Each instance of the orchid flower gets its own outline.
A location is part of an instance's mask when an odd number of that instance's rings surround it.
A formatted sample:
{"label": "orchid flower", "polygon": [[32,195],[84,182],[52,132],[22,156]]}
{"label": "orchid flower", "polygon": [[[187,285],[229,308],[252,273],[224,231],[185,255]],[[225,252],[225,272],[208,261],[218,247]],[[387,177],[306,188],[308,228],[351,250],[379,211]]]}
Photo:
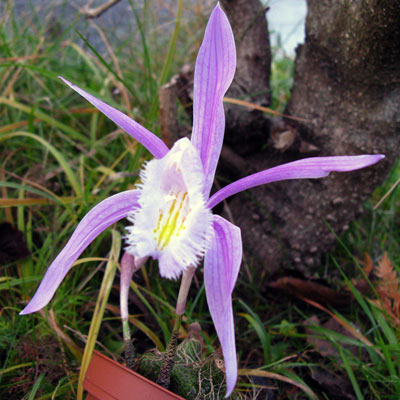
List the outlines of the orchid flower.
{"label": "orchid flower", "polygon": [[204,258],[204,280],[208,305],[221,346],[225,365],[227,397],[233,392],[237,378],[237,363],[232,302],[232,293],[237,279],[242,258],[242,242],[240,229],[220,216],[212,214],[212,208],[230,196],[253,187],[276,181],[303,178],[321,178],[333,171],[345,172],[363,168],[379,161],[384,155],[368,155],[307,158],[275,167],[249,176],[230,184],[209,197],[222,145],[225,125],[223,98],[233,79],[236,66],[236,53],[233,35],[228,19],[218,3],[211,14],[196,61],[194,80],[193,127],[191,139],[181,138],[170,149],[155,135],[127,116],[61,77],[61,79],[145,147],[155,158],[144,165],[137,188],[116,194],[97,204],[81,221],[64,248],[49,267],[36,293],[21,314],[28,314],[41,309],[51,300],[57,288],[80,255],[93,240],[108,227],[117,221],[127,217],[132,224],[127,230],[127,252],[135,257],[140,267],[148,256],[157,259],[161,276],[172,279],[180,277],[185,270],[198,266]]}

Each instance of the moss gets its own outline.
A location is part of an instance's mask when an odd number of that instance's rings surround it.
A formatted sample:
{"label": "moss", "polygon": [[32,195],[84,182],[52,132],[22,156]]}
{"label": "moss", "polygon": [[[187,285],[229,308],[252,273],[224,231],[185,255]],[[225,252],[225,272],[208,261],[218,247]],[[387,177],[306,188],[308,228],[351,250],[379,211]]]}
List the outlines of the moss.
{"label": "moss", "polygon": [[[188,400],[201,399],[223,399],[226,392],[224,373],[217,365],[220,360],[212,356],[202,360],[202,346],[200,342],[194,339],[187,339],[180,344],[177,349],[177,358],[171,374],[171,381],[169,389],[173,392],[183,397]],[[162,354],[150,352],[143,355],[139,362],[138,372],[150,379],[154,381],[157,379],[161,364]],[[235,394],[232,399],[238,398]]]}

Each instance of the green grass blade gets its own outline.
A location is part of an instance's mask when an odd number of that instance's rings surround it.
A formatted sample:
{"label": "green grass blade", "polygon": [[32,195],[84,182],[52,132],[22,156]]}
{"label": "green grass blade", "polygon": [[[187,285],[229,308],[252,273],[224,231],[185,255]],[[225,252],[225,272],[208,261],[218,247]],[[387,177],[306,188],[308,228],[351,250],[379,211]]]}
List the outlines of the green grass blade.
{"label": "green grass blade", "polygon": [[136,94],[125,81],[125,80],[120,77],[104,59],[90,43],[80,32],[76,31],[76,32],[79,36],[95,55],[99,60],[105,67],[117,80],[123,84],[125,88],[129,91],[134,98],[138,106],[142,107],[142,105],[139,99]]}
{"label": "green grass blade", "polygon": [[93,71],[95,80],[98,81],[101,79],[101,73],[99,69],[85,51],[77,44],[73,42],[71,44],[70,42],[70,47],[79,54],[92,71]]}
{"label": "green grass blade", "polygon": [[20,136],[24,137],[28,137],[33,139],[42,144],[54,157],[58,162],[64,171],[77,197],[82,197],[82,192],[80,184],[78,179],[72,170],[70,166],[64,157],[54,146],[44,139],[37,135],[29,132],[18,131],[18,132],[9,133],[9,134],[0,135],[0,142],[11,138]]}
{"label": "green grass blade", "polygon": [[45,373],[42,373],[38,378],[32,388],[32,390],[29,395],[28,400],[34,400],[37,392],[39,389],[42,381],[45,375]]}
{"label": "green grass blade", "polygon": [[147,71],[147,78],[146,82],[148,85],[149,91],[151,96],[156,96],[157,92],[157,86],[155,81],[153,78],[152,66],[150,54],[147,44],[145,30],[142,23],[140,19],[137,11],[134,6],[133,0],[129,0],[138,28],[140,35],[142,45],[144,54],[144,61],[145,67]]}
{"label": "green grass blade", "polygon": [[170,40],[169,45],[167,56],[163,67],[159,81],[159,85],[161,86],[166,83],[168,78],[173,59],[175,54],[177,40],[179,35],[181,19],[183,7],[183,0],[178,0],[176,20],[174,30]]}
{"label": "green grass blade", "polygon": [[106,306],[113,282],[118,263],[118,259],[121,247],[121,236],[116,230],[112,230],[112,244],[110,252],[109,260],[107,263],[103,279],[95,307],[83,356],[78,382],[78,388],[77,399],[82,400],[83,394],[83,383],[92,355],[98,335]]}
{"label": "green grass blade", "polygon": [[[35,109],[32,114],[37,118],[47,123],[52,126],[61,130],[66,133],[70,134],[73,138],[81,141],[86,144],[90,143],[89,142],[88,138],[69,126],[64,124],[53,118],[49,116],[45,113],[39,110]],[[8,99],[4,97],[0,96],[0,104],[5,104],[13,108],[20,110],[29,115],[32,111],[32,107],[22,104],[13,100]]]}
{"label": "green grass blade", "polygon": [[362,308],[364,312],[369,318],[370,321],[374,328],[377,328],[377,324],[372,312],[371,311],[367,303],[364,299],[360,293],[354,286],[350,279],[348,279],[348,278],[340,266],[334,258],[333,257],[333,261],[335,265],[339,270],[341,274],[347,285],[351,291],[351,292],[355,297],[357,301]]}
{"label": "green grass blade", "polygon": [[271,360],[271,350],[270,337],[258,315],[254,313],[252,309],[245,303],[239,298],[239,302],[243,308],[248,312],[246,313],[239,313],[239,315],[245,318],[249,322],[256,332],[260,340],[263,349],[264,359],[264,364],[269,364]]}
{"label": "green grass blade", "polygon": [[17,62],[12,62],[8,63],[0,63],[0,67],[19,67],[34,71],[39,73],[43,76],[52,79],[58,79],[58,73],[50,71],[46,69],[39,67],[35,65],[28,64]]}
{"label": "green grass blade", "polygon": [[33,366],[35,363],[34,361],[30,361],[32,362],[23,363],[11,366],[12,367],[5,368],[0,370],[0,376],[1,376],[14,371],[20,369]]}
{"label": "green grass blade", "polygon": [[362,400],[364,399],[359,386],[356,378],[353,371],[348,358],[340,345],[339,344],[338,349],[339,351],[346,371],[351,382],[356,395],[358,400]]}
{"label": "green grass blade", "polygon": [[189,317],[191,317],[192,313],[193,315],[194,310],[198,303],[201,296],[203,296],[205,292],[205,287],[204,283],[203,283],[200,288],[197,292],[195,298],[191,302],[190,307],[187,307],[187,311],[184,313]]}
{"label": "green grass blade", "polygon": [[[0,181],[0,187],[6,187],[16,189],[21,189],[41,196],[47,199],[54,201],[59,201],[57,197],[53,196],[52,196],[48,193],[31,187],[26,185],[19,184],[12,182],[8,182]],[[1,140],[1,135],[0,137],[0,142]],[[63,202],[59,203],[62,204],[62,203]]]}
{"label": "green grass blade", "polygon": [[382,311],[372,306],[372,310],[376,318],[378,324],[382,330],[389,344],[393,346],[400,346],[395,332],[392,328],[388,323],[387,320],[383,314]]}
{"label": "green grass blade", "polygon": [[[169,45],[167,56],[162,69],[161,74],[159,81],[159,87],[165,84],[168,78],[173,59],[175,54],[177,39],[179,34],[181,18],[182,14],[183,6],[183,0],[178,0],[177,15],[174,30],[170,40]],[[149,115],[151,121],[156,118],[158,111],[159,102],[158,93],[153,96],[153,100]]]}
{"label": "green grass blade", "polygon": [[[150,304],[149,302],[143,295],[139,289],[139,287],[136,282],[135,283],[132,279],[130,285],[131,288],[156,320],[163,332],[166,344],[168,342],[170,335],[170,331],[166,323],[154,309]],[[159,351],[163,352],[164,348],[159,349]]]}
{"label": "green grass blade", "polygon": [[5,277],[4,281],[7,278],[6,282],[0,283],[0,291],[5,290],[10,290],[12,287],[22,285],[26,283],[36,282],[41,280],[43,276],[28,276],[30,277],[17,278]]}
{"label": "green grass blade", "polygon": [[[378,324],[382,330],[384,334],[389,345],[386,344],[381,336],[379,336],[378,340],[380,348],[381,348],[385,358],[385,362],[388,370],[394,383],[392,384],[395,386],[398,399],[400,394],[400,381],[399,377],[400,365],[399,354],[400,356],[400,344],[396,336],[396,332],[388,322],[382,310],[379,309],[372,305],[372,310],[376,318]],[[396,371],[395,363],[396,363],[397,369]]]}

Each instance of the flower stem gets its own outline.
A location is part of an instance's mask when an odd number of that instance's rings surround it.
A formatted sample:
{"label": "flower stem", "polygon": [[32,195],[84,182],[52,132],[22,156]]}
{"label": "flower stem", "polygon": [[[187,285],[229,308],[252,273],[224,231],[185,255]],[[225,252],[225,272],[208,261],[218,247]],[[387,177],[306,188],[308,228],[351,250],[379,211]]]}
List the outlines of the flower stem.
{"label": "flower stem", "polygon": [[122,320],[123,330],[124,351],[124,355],[127,368],[132,369],[134,368],[135,349],[132,343],[129,325],[129,321],[126,319],[127,320]]}
{"label": "flower stem", "polygon": [[176,307],[176,312],[174,326],[166,349],[163,355],[160,372],[156,383],[163,387],[168,388],[170,383],[170,377],[175,362],[177,346],[178,337],[182,319],[186,305],[186,301],[189,291],[191,282],[193,278],[195,270],[195,267],[188,267],[183,274]]}
{"label": "flower stem", "polygon": [[159,385],[165,388],[169,388],[171,374],[175,361],[177,345],[179,330],[181,325],[182,315],[176,315],[173,330],[171,334],[169,342],[165,351],[162,358],[162,362],[160,372],[156,382]]}
{"label": "flower stem", "polygon": [[195,269],[195,267],[187,267],[185,271],[183,273],[179,292],[176,307],[176,314],[179,315],[183,315],[185,311],[186,303],[187,298],[192,280],[194,275]]}
{"label": "flower stem", "polygon": [[135,351],[132,343],[129,325],[128,295],[131,280],[134,272],[138,270],[146,261],[148,257],[142,258],[137,258],[125,252],[121,260],[120,296],[120,305],[122,324],[123,329],[124,351],[126,366],[132,370],[134,366]]}

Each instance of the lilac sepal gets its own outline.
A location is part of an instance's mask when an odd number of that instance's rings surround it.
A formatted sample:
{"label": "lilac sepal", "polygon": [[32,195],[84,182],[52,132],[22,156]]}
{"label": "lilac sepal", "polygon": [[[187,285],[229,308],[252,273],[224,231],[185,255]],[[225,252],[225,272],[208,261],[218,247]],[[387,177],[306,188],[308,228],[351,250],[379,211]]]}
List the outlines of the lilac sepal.
{"label": "lilac sepal", "polygon": [[155,158],[162,158],[169,150],[165,143],[158,137],[135,121],[120,111],[112,107],[88,93],[59,75],[60,79],[83,97],[104,114],[122,129],[143,145]]}
{"label": "lilac sepal", "polygon": [[195,67],[193,103],[193,128],[191,140],[194,146],[198,149],[203,166],[206,179],[203,191],[203,196],[208,197],[212,184],[223,141],[225,122],[223,103],[223,97],[232,82],[236,66],[236,53],[233,35],[228,19],[218,3],[209,19],[202,44],[197,57]]}
{"label": "lilac sepal", "polygon": [[149,257],[136,257],[130,254],[125,251],[121,259],[121,269],[120,286],[121,298],[123,292],[127,299],[129,288],[130,282],[134,273],[140,269],[144,265],[148,258]]}
{"label": "lilac sepal", "polygon": [[208,201],[207,205],[212,208],[228,197],[245,190],[261,185],[277,181],[295,179],[320,178],[327,176],[331,172],[345,172],[360,169],[376,163],[386,156],[379,154],[377,155],[341,156],[306,158],[268,169],[241,179],[230,184],[215,193]]}
{"label": "lilac sepal", "polygon": [[114,223],[128,216],[128,214],[138,206],[138,199],[140,192],[136,190],[131,190],[122,192],[105,199],[88,212],[78,225],[68,242],[49,267],[41,283],[34,296],[25,308],[20,313],[21,315],[31,313],[41,309],[50,301],[58,287],[74,263],[90,243],[101,233],[108,227]]}
{"label": "lilac sepal", "polygon": [[140,267],[144,265],[148,257],[143,257],[139,258],[132,255],[124,251],[123,257],[122,255],[120,266],[121,264],[120,289],[120,304],[121,318],[126,321],[129,317],[128,308],[128,298],[130,283],[133,275]]}
{"label": "lilac sepal", "polygon": [[211,246],[204,259],[204,278],[207,300],[209,308],[223,352],[226,377],[226,382],[227,390],[226,397],[229,397],[235,386],[237,378],[237,366],[234,325],[232,305],[232,294],[238,275],[242,258],[242,244],[240,228],[232,224],[220,216],[215,215],[213,221],[214,236],[211,242]]}

